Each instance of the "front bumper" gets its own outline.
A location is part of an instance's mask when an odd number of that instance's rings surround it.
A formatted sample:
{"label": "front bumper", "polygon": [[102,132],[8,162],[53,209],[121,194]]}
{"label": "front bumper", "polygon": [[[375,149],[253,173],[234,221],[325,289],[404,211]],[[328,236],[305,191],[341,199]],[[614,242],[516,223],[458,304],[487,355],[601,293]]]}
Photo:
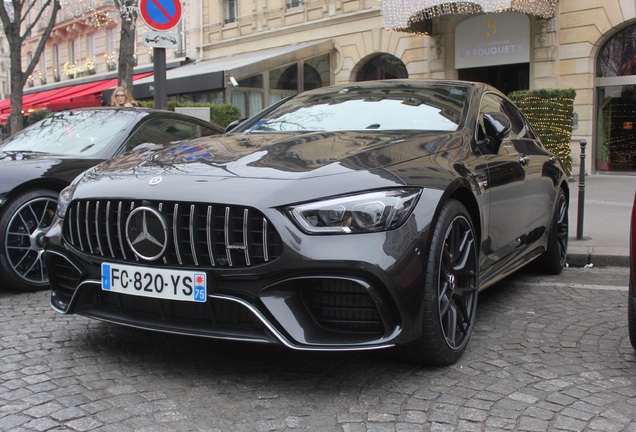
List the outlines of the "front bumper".
{"label": "front bumper", "polygon": [[246,269],[205,269],[208,281],[213,281],[206,303],[181,302],[120,294],[101,290],[100,266],[103,260],[72,248],[62,240],[60,221],[46,235],[49,242],[45,256],[51,277],[51,305],[54,310],[67,314],[73,313],[109,322],[155,331],[223,339],[275,344],[301,350],[334,350],[338,351],[383,348],[409,341],[419,336],[423,271],[425,235],[415,229],[417,223],[413,220],[397,230],[366,235],[310,237],[299,238],[299,232],[283,237],[284,252],[276,261]]}

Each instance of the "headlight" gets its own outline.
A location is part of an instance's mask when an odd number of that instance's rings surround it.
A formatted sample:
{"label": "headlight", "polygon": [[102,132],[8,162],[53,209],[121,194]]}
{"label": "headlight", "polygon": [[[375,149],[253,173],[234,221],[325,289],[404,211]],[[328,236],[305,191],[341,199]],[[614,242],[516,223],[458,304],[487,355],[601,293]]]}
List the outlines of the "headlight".
{"label": "headlight", "polygon": [[81,174],[75,178],[68,187],[64,188],[60,193],[58,197],[57,208],[57,216],[63,219],[74,194],[76,188],[79,182],[83,176],[83,174]]}
{"label": "headlight", "polygon": [[421,190],[417,188],[406,188],[377,191],[291,206],[286,209],[291,218],[306,232],[314,234],[375,232],[394,229],[400,226],[410,215],[420,195]]}

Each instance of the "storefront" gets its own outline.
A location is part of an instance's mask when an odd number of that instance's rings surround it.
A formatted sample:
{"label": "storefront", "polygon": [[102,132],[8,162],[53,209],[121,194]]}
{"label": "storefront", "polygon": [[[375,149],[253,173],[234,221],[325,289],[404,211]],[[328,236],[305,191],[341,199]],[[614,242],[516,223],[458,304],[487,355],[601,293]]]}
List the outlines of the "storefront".
{"label": "storefront", "polygon": [[596,85],[597,103],[597,113],[595,157],[595,168],[600,172],[615,172],[636,171],[636,23],[614,33],[602,46],[597,57]]}

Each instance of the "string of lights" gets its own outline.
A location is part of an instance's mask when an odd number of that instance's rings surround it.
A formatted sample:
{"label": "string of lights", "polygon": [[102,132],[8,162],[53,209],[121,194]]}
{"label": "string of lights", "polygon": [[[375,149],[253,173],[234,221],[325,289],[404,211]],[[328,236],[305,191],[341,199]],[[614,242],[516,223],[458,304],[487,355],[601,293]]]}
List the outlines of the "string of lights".
{"label": "string of lights", "polygon": [[571,154],[571,140],[574,112],[574,101],[576,94],[575,89],[546,89],[535,91],[521,91],[513,92],[509,96],[526,116],[546,148],[557,156],[563,163],[567,172],[571,172],[572,165]]}
{"label": "string of lights", "polygon": [[134,16],[137,12],[137,6],[123,5],[117,10],[114,0],[61,0],[62,9],[62,14],[65,19],[71,19],[82,23],[89,26],[99,28],[121,18],[127,22],[131,22],[131,26],[134,28]]}
{"label": "string of lights", "polygon": [[493,13],[510,11],[534,15],[544,18],[549,18],[554,16],[557,0],[475,0],[460,2],[450,2],[443,0],[380,0],[380,8],[386,30],[403,31],[412,31],[413,24],[439,17],[444,15],[463,14]]}

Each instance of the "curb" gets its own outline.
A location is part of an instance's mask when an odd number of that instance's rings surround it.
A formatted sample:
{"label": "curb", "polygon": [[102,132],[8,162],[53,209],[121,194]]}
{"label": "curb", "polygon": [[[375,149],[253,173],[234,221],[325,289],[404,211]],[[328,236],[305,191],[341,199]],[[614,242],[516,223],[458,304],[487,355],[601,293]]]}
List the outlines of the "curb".
{"label": "curb", "polygon": [[628,254],[615,249],[613,250],[602,250],[605,249],[609,249],[611,248],[593,247],[577,247],[568,251],[567,262],[569,266],[578,267],[583,267],[590,264],[594,266],[605,266],[626,267],[630,267],[630,258]]}

